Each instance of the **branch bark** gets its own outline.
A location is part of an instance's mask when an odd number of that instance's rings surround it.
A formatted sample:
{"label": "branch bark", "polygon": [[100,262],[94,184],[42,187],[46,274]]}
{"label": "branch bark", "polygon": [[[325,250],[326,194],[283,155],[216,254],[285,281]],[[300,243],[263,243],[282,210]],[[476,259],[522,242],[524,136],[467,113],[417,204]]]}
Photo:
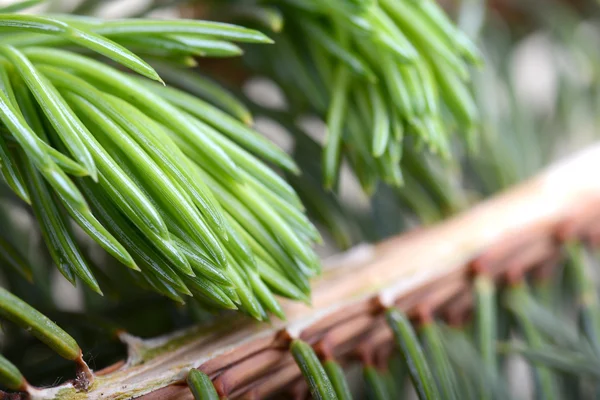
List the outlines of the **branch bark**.
{"label": "branch bark", "polygon": [[363,245],[327,261],[323,276],[314,282],[312,306],[282,300],[288,320],[262,324],[238,315],[225,318],[209,325],[199,326],[168,336],[145,341],[125,334],[121,337],[129,346],[130,353],[127,361],[107,371],[97,373],[94,383],[87,393],[77,392],[71,384],[34,391],[33,399],[72,398],[101,399],[120,399],[144,396],[144,400],[193,398],[183,383],[190,368],[199,368],[212,377],[218,389],[231,398],[261,398],[298,380],[300,374],[286,351],[290,338],[300,337],[314,345],[323,356],[333,355],[342,359],[356,355],[358,349],[378,348],[390,338],[383,328],[381,310],[394,304],[413,317],[434,310],[449,317],[459,318],[462,310],[470,303],[468,296],[471,273],[484,270],[499,279],[508,275],[522,273],[535,267],[545,268],[548,261],[556,258],[559,240],[598,235],[600,223],[600,181],[596,178],[600,167],[600,143],[558,164],[536,177],[449,220],[433,227],[414,231],[373,246]]}

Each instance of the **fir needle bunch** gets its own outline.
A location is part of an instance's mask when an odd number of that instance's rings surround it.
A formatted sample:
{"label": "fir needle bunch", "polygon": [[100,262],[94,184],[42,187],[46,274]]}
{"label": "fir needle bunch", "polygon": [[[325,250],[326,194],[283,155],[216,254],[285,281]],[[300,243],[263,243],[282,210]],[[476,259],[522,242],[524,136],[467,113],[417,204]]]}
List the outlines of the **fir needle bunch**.
{"label": "fir needle bunch", "polygon": [[[314,112],[326,122],[327,130],[323,155],[323,184],[328,189],[336,188],[341,159],[347,160],[367,193],[373,193],[379,180],[395,186],[403,185],[401,159],[404,150],[419,153],[418,149],[426,148],[443,157],[450,158],[450,134],[457,129],[472,143],[480,119],[469,88],[469,65],[479,65],[482,60],[475,46],[465,34],[458,30],[435,1],[357,1],[283,0],[252,7],[255,24],[283,30],[275,37],[276,45],[247,54],[247,58],[254,70],[273,78],[283,90],[294,113]],[[234,1],[230,6],[233,11],[240,6]],[[247,20],[251,19],[247,11],[243,16]]]}
{"label": "fir needle bunch", "polygon": [[[293,174],[299,171],[289,156],[233,115],[206,101],[165,85],[155,70],[143,57],[188,65],[198,56],[231,56],[239,53],[236,42],[271,43],[261,32],[226,24],[202,21],[133,19],[106,21],[91,17],[15,14],[33,2],[25,2],[0,10],[0,131],[1,176],[14,193],[31,207],[53,261],[64,277],[74,285],[78,280],[100,295],[103,291],[96,277],[104,273],[89,260],[73,227],[73,222],[124,267],[117,276],[182,303],[190,296],[208,309],[237,309],[259,320],[268,319],[268,312],[284,318],[274,293],[301,301],[309,300],[309,278],[320,272],[319,260],[310,246],[320,235],[306,217],[296,193],[265,161]],[[48,319],[3,289],[0,298],[1,314],[31,332],[67,359],[81,359],[81,352],[73,339]],[[29,279],[32,272],[3,227],[0,258]],[[23,388],[23,382],[10,381],[10,389]]]}

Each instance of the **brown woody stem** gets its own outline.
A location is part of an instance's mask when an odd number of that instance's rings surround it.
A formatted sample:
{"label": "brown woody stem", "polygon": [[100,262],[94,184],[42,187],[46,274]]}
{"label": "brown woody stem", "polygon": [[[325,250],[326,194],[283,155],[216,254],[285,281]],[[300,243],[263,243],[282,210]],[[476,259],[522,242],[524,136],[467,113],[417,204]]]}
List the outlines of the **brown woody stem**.
{"label": "brown woody stem", "polygon": [[[314,282],[312,307],[297,302],[281,301],[289,321],[263,324],[238,316],[154,340],[138,342],[137,357],[129,360],[120,368],[98,377],[85,397],[89,399],[134,397],[147,395],[146,399],[191,398],[186,387],[176,385],[183,382],[190,368],[199,368],[221,384],[221,390],[231,397],[260,398],[298,380],[300,373],[282,347],[286,347],[289,338],[300,337],[312,344],[320,343],[323,351],[338,357],[349,356],[362,342],[365,346],[384,307],[395,306],[413,317],[435,312],[457,322],[471,305],[470,278],[475,270],[484,270],[495,279],[514,279],[556,257],[560,240],[567,238],[593,238],[600,243],[600,182],[595,175],[600,168],[600,144],[554,166],[540,175],[441,224],[397,237],[375,246],[364,245],[326,264],[323,276]],[[71,383],[60,387],[38,390],[35,398],[75,398],[76,394]],[[251,371],[254,365],[258,365],[257,371]]]}

